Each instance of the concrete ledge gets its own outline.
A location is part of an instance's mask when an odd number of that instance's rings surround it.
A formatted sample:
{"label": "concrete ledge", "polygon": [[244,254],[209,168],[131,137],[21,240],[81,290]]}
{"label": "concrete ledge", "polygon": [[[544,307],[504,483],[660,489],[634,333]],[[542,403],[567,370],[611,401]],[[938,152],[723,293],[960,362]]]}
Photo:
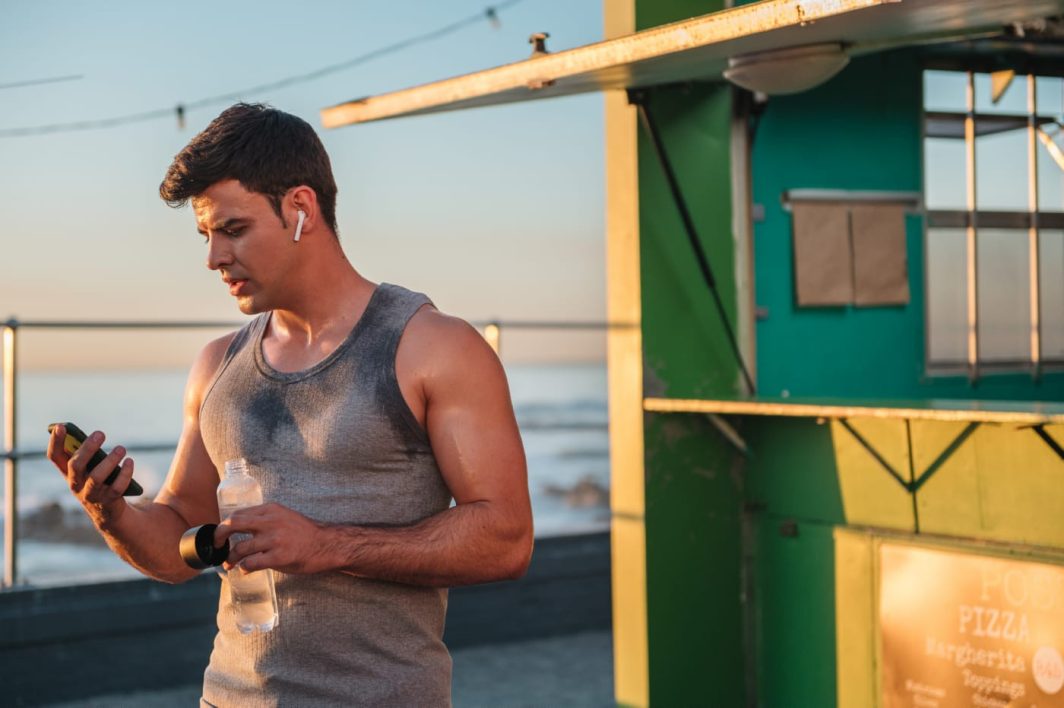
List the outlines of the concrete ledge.
{"label": "concrete ledge", "polygon": [[[176,587],[144,579],[71,587],[19,590],[0,593],[0,684],[5,705],[28,706],[100,695],[197,683],[202,675],[213,640],[219,581],[211,573]],[[523,580],[453,589],[451,593],[445,641],[455,648],[610,628],[610,544],[608,532],[585,535],[538,539],[531,567]]]}

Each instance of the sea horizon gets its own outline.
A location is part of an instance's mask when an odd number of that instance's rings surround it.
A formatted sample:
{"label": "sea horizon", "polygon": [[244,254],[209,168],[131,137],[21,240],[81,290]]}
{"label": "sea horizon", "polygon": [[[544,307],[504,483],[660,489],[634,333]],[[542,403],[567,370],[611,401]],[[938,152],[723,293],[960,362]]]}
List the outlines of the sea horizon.
{"label": "sea horizon", "polygon": [[[606,362],[541,363],[504,362],[514,407],[525,447],[535,527],[538,537],[605,530],[609,523],[609,459]],[[19,371],[18,449],[28,453],[45,450],[49,422],[72,421],[87,431],[102,429],[109,435],[107,446],[120,443],[129,447],[137,465],[135,476],[145,489],[145,498],[151,498],[164,480],[173,452],[136,452],[137,445],[176,442],[181,430],[181,403],[187,371],[170,367],[164,369]],[[91,528],[59,472],[42,456],[20,461],[18,485],[20,532],[18,563],[20,580],[37,586],[110,580],[139,575],[111,553]]]}

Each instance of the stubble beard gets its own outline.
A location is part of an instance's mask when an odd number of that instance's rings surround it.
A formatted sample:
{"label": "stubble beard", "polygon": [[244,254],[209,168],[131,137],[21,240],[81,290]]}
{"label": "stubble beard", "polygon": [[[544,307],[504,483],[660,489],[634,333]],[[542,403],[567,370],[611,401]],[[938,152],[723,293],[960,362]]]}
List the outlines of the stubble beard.
{"label": "stubble beard", "polygon": [[266,311],[256,300],[252,295],[244,295],[237,298],[237,305],[239,310],[246,315],[256,315]]}

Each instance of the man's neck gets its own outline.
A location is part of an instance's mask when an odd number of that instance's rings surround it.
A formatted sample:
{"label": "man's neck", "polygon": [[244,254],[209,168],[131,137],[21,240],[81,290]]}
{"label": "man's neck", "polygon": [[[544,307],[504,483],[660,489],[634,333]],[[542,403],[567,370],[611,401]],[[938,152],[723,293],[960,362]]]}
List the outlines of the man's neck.
{"label": "man's neck", "polygon": [[284,307],[273,310],[268,336],[284,346],[316,348],[320,343],[330,342],[337,344],[344,339],[364,312],[376,285],[363,277],[342,256],[325,267],[314,269],[311,274],[301,279],[306,284]]}

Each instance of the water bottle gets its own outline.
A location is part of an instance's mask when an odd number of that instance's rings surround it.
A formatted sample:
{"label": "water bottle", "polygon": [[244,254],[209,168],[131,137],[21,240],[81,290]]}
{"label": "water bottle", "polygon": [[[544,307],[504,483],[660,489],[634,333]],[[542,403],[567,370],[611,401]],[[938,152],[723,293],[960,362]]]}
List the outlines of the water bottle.
{"label": "water bottle", "polygon": [[[268,569],[245,573],[237,567],[227,573],[230,588],[231,602],[236,614],[237,627],[241,633],[268,632],[276,626],[278,619],[277,601],[272,570]],[[263,504],[263,495],[259,483],[248,474],[248,465],[245,459],[241,458],[225,462],[225,477],[218,486],[217,494],[220,517],[224,522],[235,510]],[[235,534],[230,537],[230,545],[252,537],[248,534]]]}

